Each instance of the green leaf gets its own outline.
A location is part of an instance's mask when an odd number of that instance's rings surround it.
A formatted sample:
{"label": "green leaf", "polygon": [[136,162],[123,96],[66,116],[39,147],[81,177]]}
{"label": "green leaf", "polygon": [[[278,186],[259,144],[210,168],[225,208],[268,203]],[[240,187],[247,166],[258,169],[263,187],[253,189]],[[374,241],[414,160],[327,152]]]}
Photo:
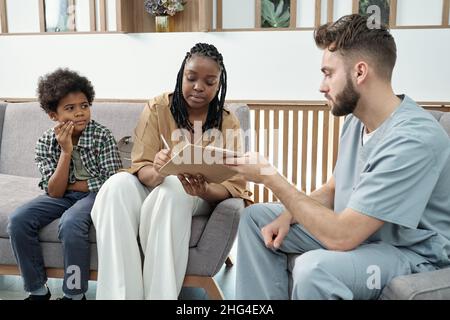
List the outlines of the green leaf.
{"label": "green leaf", "polygon": [[281,22],[288,22],[290,18],[290,12],[287,10],[277,19]]}
{"label": "green leaf", "polygon": [[262,0],[262,16],[263,20],[267,21],[271,26],[274,21],[275,19],[275,9],[274,5],[271,1],[267,0]]}
{"label": "green leaf", "polygon": [[280,16],[280,15],[282,12],[284,4],[284,2],[285,1],[281,0],[278,5],[275,13],[275,16]]}
{"label": "green leaf", "polygon": [[267,0],[262,0],[261,2],[262,8],[261,13],[262,27],[272,27],[276,28],[281,27],[289,27],[290,12],[287,8],[283,13],[284,4],[284,0],[281,0],[278,4],[276,8],[274,2]]}

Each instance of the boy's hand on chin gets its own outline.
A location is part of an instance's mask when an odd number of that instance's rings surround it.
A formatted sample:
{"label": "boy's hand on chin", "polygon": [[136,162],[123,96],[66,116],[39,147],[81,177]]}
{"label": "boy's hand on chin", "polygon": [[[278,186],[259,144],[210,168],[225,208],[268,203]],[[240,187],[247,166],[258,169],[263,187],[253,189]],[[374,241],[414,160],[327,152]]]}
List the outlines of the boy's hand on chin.
{"label": "boy's hand on chin", "polygon": [[73,150],[72,133],[73,135],[74,125],[72,121],[68,121],[68,122],[59,123],[58,125],[54,127],[55,135],[56,135],[56,139],[61,148],[63,152],[67,154],[71,154]]}

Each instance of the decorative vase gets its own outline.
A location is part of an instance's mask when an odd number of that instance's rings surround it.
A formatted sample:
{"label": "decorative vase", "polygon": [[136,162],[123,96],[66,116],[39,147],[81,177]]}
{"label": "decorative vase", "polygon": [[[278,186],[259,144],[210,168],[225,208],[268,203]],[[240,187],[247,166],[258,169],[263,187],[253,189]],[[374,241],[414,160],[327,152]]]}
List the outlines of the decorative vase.
{"label": "decorative vase", "polygon": [[168,32],[170,31],[169,24],[169,16],[155,16],[156,32]]}

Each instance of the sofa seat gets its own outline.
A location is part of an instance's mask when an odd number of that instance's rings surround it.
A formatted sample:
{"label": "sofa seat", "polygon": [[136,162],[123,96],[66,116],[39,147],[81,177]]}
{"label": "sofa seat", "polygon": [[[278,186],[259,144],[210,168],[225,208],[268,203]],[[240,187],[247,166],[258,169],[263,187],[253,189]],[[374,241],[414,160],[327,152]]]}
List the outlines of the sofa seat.
{"label": "sofa seat", "polygon": [[16,208],[36,197],[42,193],[38,186],[39,178],[24,177],[13,175],[0,174],[0,238],[8,238],[7,227],[9,214],[13,212],[15,208]]}
{"label": "sofa seat", "polygon": [[[14,209],[22,205],[43,193],[43,192],[38,186],[39,179],[37,178],[24,177],[0,174],[0,190],[3,190],[0,194],[0,238],[9,239],[9,236],[7,232],[8,218]],[[195,216],[192,221],[192,232],[190,240],[190,247],[195,247],[201,235],[208,220],[209,216]],[[59,218],[42,229],[39,234],[39,239],[41,242],[60,243],[58,236],[58,228]],[[89,233],[89,241],[92,243],[96,243],[96,239],[95,228],[92,226]]]}

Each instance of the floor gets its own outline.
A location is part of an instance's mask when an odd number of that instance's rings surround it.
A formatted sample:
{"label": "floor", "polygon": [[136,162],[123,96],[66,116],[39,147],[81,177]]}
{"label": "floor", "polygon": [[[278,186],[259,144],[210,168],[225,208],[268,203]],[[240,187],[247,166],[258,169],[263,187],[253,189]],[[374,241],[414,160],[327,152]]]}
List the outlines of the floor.
{"label": "floor", "polygon": [[[29,295],[23,291],[23,283],[21,277],[17,276],[0,276],[0,300],[21,300],[27,297]],[[215,277],[216,280],[224,295],[226,300],[234,299],[235,295],[235,266],[229,268],[224,265]],[[207,299],[206,293],[203,289],[195,288],[183,288],[180,294],[180,299],[187,300],[203,300]],[[49,279],[47,284],[52,294],[52,300],[62,296],[62,279]],[[89,281],[89,289],[86,294],[87,300],[95,300],[96,288],[96,281]],[[234,246],[230,254],[233,261],[236,261],[236,246]]]}

